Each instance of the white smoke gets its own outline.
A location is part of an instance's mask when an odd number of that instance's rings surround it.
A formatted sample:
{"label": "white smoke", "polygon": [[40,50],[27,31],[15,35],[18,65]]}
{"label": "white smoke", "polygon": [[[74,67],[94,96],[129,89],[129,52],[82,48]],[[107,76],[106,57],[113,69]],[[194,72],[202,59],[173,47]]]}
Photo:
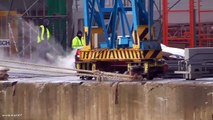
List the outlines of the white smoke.
{"label": "white smoke", "polygon": [[[13,60],[18,61],[34,63],[39,64],[51,65],[56,66],[70,68],[74,69],[75,67],[75,56],[76,50],[72,50],[70,53],[66,53],[64,56],[65,52],[60,44],[56,42],[57,40],[51,36],[52,37],[50,41],[51,42],[45,42],[48,44],[43,44],[42,47],[39,47],[38,43],[37,45],[37,38],[39,27],[38,25],[34,24],[34,22],[30,21],[28,21],[28,22],[23,19],[21,19],[21,25],[19,25],[19,32],[23,33],[18,37],[21,38],[16,44],[17,48],[18,46],[18,51],[17,55],[13,56],[14,57],[10,56],[9,58],[13,58]],[[48,60],[45,59],[40,57],[39,54],[43,52],[46,53]],[[6,58],[4,51],[1,50],[0,53],[0,57],[2,58]],[[30,33],[28,32],[31,31]],[[50,49],[52,50],[47,50]]]}
{"label": "white smoke", "polygon": [[[10,37],[12,45],[13,49],[14,49],[14,45],[15,43],[17,47],[18,51],[16,52],[13,51],[11,55],[8,51],[4,51],[3,48],[0,48],[0,59],[5,60],[7,59],[15,61],[28,62],[38,64],[52,65],[54,66],[70,68],[74,69],[75,67],[75,56],[76,50],[74,50],[66,55],[64,57],[65,52],[60,44],[54,41],[58,41],[54,38],[52,37],[55,35],[51,35],[51,47],[55,49],[50,53],[47,53],[47,57],[50,58],[50,62],[39,57],[39,52],[45,52],[48,47],[43,47],[42,49],[38,49],[37,38],[39,27],[39,25],[35,24],[34,21],[26,20],[22,18],[18,18],[20,19],[12,19],[11,24],[12,31],[14,34],[16,43]],[[5,7],[0,4],[1,9]],[[17,26],[15,27],[12,26],[14,24]],[[19,32],[16,34],[17,30]]]}
{"label": "white smoke", "polygon": [[4,52],[3,54],[2,50],[0,50],[0,58],[4,58]]}
{"label": "white smoke", "polygon": [[56,65],[60,67],[62,67],[74,69],[75,67],[75,59],[76,49],[75,49],[73,50],[72,51],[72,52],[66,56],[58,56],[56,61]]}
{"label": "white smoke", "polygon": [[[23,58],[26,62],[30,62],[38,64],[43,64],[54,65],[56,58],[58,58],[58,56],[63,56],[61,55],[65,52],[60,44],[55,41],[57,41],[52,34],[50,41],[45,40],[40,43],[42,44],[38,44],[37,42],[37,38],[39,29],[39,26],[35,24],[31,21],[28,21],[28,22],[23,19],[21,19],[21,21],[22,25],[19,26],[19,30],[22,34],[18,37],[22,39],[19,40],[18,55],[23,61]],[[41,56],[41,52],[42,54],[46,54],[46,57],[44,57],[44,55]]]}

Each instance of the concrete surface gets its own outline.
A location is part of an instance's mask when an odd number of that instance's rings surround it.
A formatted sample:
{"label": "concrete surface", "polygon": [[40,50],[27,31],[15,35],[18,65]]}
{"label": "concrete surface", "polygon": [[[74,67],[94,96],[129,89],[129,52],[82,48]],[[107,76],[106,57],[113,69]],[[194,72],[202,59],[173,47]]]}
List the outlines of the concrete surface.
{"label": "concrete surface", "polygon": [[7,81],[0,81],[0,120],[213,120],[213,81],[209,80],[188,81],[182,80],[161,80],[138,82],[116,82],[110,81],[101,83],[89,81],[83,82],[78,80],[74,81],[69,77],[56,77],[51,81],[44,78],[40,79],[36,78],[24,78],[12,78]]}

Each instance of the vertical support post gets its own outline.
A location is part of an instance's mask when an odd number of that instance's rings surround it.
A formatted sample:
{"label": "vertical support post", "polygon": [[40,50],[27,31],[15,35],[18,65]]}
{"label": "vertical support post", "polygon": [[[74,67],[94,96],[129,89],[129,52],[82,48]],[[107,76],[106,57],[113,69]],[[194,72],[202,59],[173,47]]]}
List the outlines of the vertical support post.
{"label": "vertical support post", "polygon": [[95,7],[95,0],[92,0],[92,4],[91,2],[92,5],[89,5],[93,7],[89,9],[91,9],[90,12],[90,16],[88,16],[88,31],[87,36],[88,34],[87,39],[85,42],[87,46],[89,43],[89,49],[91,49],[93,45],[93,41],[92,41],[91,37],[93,37],[92,32],[92,28],[93,18],[95,9],[94,5]]}
{"label": "vertical support post", "polygon": [[190,15],[190,46],[189,44],[190,48],[193,48],[195,45],[195,41],[194,43],[195,37],[195,20],[194,5],[194,0],[190,0],[189,2],[189,6],[190,10],[189,9]]}
{"label": "vertical support post", "polygon": [[105,8],[105,0],[100,0],[100,4],[101,8]]}
{"label": "vertical support post", "polygon": [[69,49],[71,46],[72,41],[71,41],[74,37],[75,30],[74,29],[74,23],[73,25],[74,21],[72,16],[75,16],[73,15],[73,11],[72,7],[68,7],[69,6],[73,6],[73,2],[75,1],[72,0],[67,0],[66,4],[67,4],[67,13],[68,17],[67,20],[68,18],[67,23],[67,38],[69,42],[68,43],[70,44],[67,44]]}
{"label": "vertical support post", "polygon": [[203,46],[201,44],[201,37],[200,39],[201,35],[201,11],[200,13],[201,9],[200,6],[201,8],[201,3],[200,5],[201,1],[202,0],[198,0],[198,37],[199,47]]}
{"label": "vertical support post", "polygon": [[[210,31],[211,31],[212,27],[211,24],[205,23],[207,25],[203,26],[202,18],[202,15],[206,15],[205,16],[207,15],[202,13],[213,13],[213,9],[207,8],[205,9],[206,2],[207,3],[209,2],[207,1],[198,0],[198,36],[199,46],[201,47],[205,46],[205,47],[209,46],[207,47],[212,47],[213,37]],[[204,3],[203,5],[200,3]]]}
{"label": "vertical support post", "polygon": [[149,0],[148,3],[149,4],[148,7],[148,27],[149,35],[149,39],[152,40],[152,31],[153,17],[153,11],[154,13],[153,7],[154,1],[153,0]]}
{"label": "vertical support post", "polygon": [[30,31],[29,29],[29,35],[30,33],[29,38],[29,46],[30,44],[29,49],[30,60],[32,60],[32,37],[33,39],[32,35],[32,31],[31,27],[29,27]]}
{"label": "vertical support post", "polygon": [[163,0],[163,44],[168,45],[168,0]]}
{"label": "vertical support post", "polygon": [[138,36],[138,23],[139,25],[138,17],[138,13],[136,12],[138,12],[136,8],[138,7],[136,7],[137,3],[136,0],[132,0],[132,7],[133,21],[134,25],[133,23],[133,29],[132,33],[134,42],[133,48],[139,49],[140,48],[139,44],[140,44]]}
{"label": "vertical support post", "polygon": [[137,12],[136,7],[137,9],[136,5],[136,1],[134,0],[132,0],[132,11],[133,13],[132,12],[133,16],[134,27],[133,25],[135,31],[136,30],[138,29],[138,23]]}
{"label": "vertical support post", "polygon": [[123,37],[125,37],[125,29],[123,17],[123,12],[119,12],[120,17],[121,31]]}
{"label": "vertical support post", "polygon": [[21,17],[20,20],[21,18],[22,28],[22,57],[26,56],[25,55],[25,26],[24,21]]}
{"label": "vertical support post", "polygon": [[92,71],[95,71],[96,69],[96,63],[92,63]]}
{"label": "vertical support post", "polygon": [[[45,11],[46,5],[45,0],[43,2],[43,7],[42,5],[43,9],[43,16],[45,16],[45,13],[46,9]],[[36,7],[36,9],[37,9],[37,8]]]}
{"label": "vertical support post", "polygon": [[128,63],[127,66],[127,70],[129,73],[129,75],[132,75],[131,65],[132,67],[131,63]]}
{"label": "vertical support post", "polygon": [[[161,39],[162,37],[162,19],[160,19],[160,27],[159,32],[157,37],[158,41],[160,37]],[[159,0],[159,14],[161,18],[162,16],[162,0]],[[163,42],[162,39],[160,40],[161,44]]]}
{"label": "vertical support post", "polygon": [[117,33],[116,34],[116,29],[117,25],[115,24],[117,24],[117,20],[118,6],[118,0],[114,0],[114,5],[113,9],[114,9],[113,17],[112,28],[113,26],[112,30],[112,34],[110,42],[110,48],[115,48],[115,40],[116,42],[115,37]]}
{"label": "vertical support post", "polygon": [[88,36],[88,32],[89,28],[88,30],[89,24],[89,18],[88,14],[89,16],[88,2],[90,0],[83,0],[84,6],[84,30],[85,36],[84,37],[86,45],[88,45],[89,41],[87,40],[89,39]]}
{"label": "vertical support post", "polygon": [[[100,6],[100,2],[97,0],[96,1],[97,5],[96,3],[98,9],[100,9],[98,11],[100,12],[98,13],[100,18],[99,18],[101,22],[101,25],[104,31],[104,33],[107,33],[107,29],[105,25],[104,16],[104,12],[102,11],[102,7]],[[108,34],[104,34],[105,40],[107,43],[107,47],[110,48],[111,48],[112,45],[110,44],[112,40],[108,40]],[[96,6],[91,6],[94,7]]]}
{"label": "vertical support post", "polygon": [[76,66],[77,69],[81,69],[81,67],[80,63],[77,63]]}

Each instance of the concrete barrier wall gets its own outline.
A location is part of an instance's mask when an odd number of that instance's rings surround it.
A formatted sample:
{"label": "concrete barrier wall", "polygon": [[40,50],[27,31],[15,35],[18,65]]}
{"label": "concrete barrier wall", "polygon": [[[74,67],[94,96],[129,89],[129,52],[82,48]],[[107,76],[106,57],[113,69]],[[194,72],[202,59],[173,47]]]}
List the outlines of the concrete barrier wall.
{"label": "concrete barrier wall", "polygon": [[195,83],[193,82],[172,82],[168,83],[158,82],[126,82],[114,83],[110,82],[98,83],[94,82],[76,83],[19,83],[12,85],[11,83],[1,82],[0,85],[0,120],[213,120],[213,83],[208,84],[200,82]]}

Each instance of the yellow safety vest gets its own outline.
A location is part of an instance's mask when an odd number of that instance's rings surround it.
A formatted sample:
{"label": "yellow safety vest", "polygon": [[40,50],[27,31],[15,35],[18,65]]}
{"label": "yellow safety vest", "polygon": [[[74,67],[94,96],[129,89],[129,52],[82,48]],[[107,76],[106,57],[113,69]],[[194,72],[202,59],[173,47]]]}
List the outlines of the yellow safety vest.
{"label": "yellow safety vest", "polygon": [[[38,34],[37,43],[40,44],[42,40],[43,42],[44,39],[44,35],[45,29],[44,25],[40,25],[41,31],[41,35],[40,33]],[[48,28],[46,28],[47,39],[49,42],[50,38],[50,33]]]}
{"label": "yellow safety vest", "polygon": [[84,41],[83,36],[80,40],[77,36],[73,38],[72,43],[72,48],[78,48],[83,46],[84,45]]}

